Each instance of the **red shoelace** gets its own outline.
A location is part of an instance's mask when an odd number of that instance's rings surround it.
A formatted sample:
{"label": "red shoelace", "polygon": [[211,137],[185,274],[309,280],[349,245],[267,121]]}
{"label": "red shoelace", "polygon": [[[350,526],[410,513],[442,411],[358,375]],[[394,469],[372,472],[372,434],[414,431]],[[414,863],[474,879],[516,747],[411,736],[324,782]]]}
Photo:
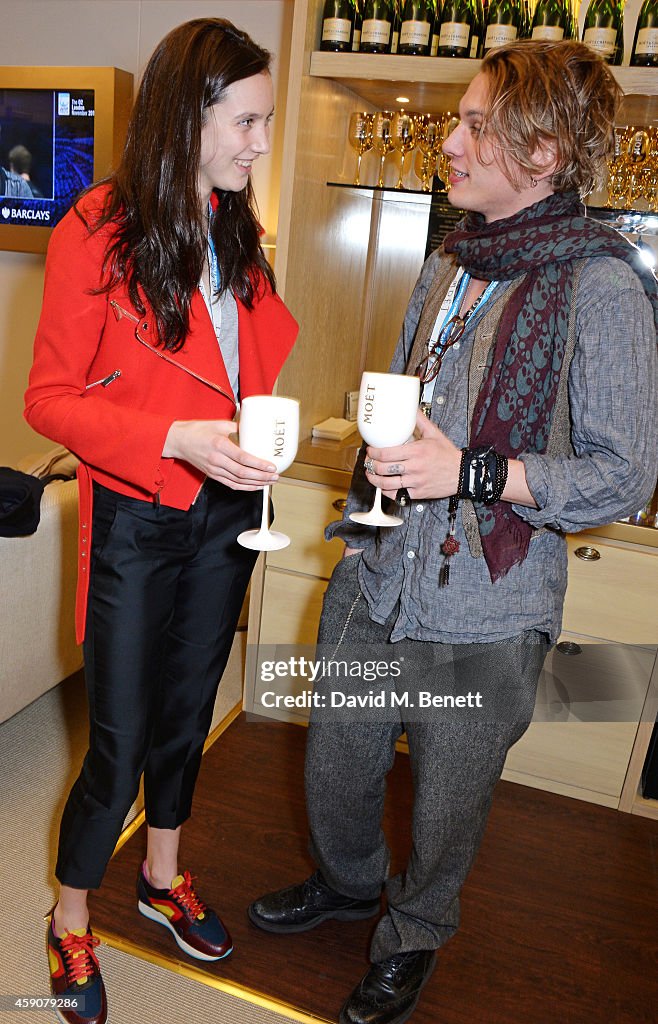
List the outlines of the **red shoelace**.
{"label": "red shoelace", "polygon": [[68,983],[73,983],[84,980],[92,976],[99,968],[98,960],[94,952],[95,947],[100,944],[100,940],[88,932],[83,937],[69,932],[60,941],[60,947],[63,955]]}
{"label": "red shoelace", "polygon": [[206,912],[207,906],[200,897],[196,893],[192,884],[193,878],[189,871],[185,871],[183,877],[183,881],[175,888],[171,890],[169,894],[177,900],[185,911],[195,920],[202,914]]}

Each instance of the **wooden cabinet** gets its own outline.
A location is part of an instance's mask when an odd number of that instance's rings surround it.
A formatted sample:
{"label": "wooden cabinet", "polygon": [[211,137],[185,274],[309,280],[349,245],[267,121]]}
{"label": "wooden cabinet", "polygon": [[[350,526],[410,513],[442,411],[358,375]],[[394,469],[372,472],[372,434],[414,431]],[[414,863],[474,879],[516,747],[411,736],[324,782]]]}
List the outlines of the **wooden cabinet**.
{"label": "wooden cabinet", "polygon": [[[512,748],[507,759],[504,778],[613,807],[621,806],[640,723],[646,719],[653,704],[650,697],[658,649],[658,629],[650,598],[658,585],[658,552],[650,548],[625,548],[598,537],[578,535],[569,538],[569,581],[562,634],[557,645],[548,656],[540,684],[535,719],[525,736]],[[600,557],[589,562],[578,557],[577,551],[596,552]]]}
{"label": "wooden cabinet", "polygon": [[[403,94],[407,110],[453,111],[479,65],[478,61],[317,52],[322,12],[320,0],[296,0],[291,52],[276,270],[281,292],[300,323],[300,338],[279,379],[279,392],[301,398],[302,437],[308,439],[312,423],[342,414],[345,391],[357,388],[363,369],[386,370],[393,350],[406,304],[424,258],[429,212],[429,197],[327,187],[328,181],[351,183],[355,158],[346,141],[347,121],[352,110],[389,108]],[[636,807],[635,792],[648,735],[640,716],[648,721],[658,640],[651,600],[658,581],[658,552],[596,533],[570,541],[570,581],[563,639],[580,645],[581,655],[553,653],[543,683],[544,692],[560,694],[558,721],[536,722],[511,752],[506,769],[508,778],[629,810]],[[302,706],[263,708],[262,696],[277,686],[260,678],[258,659],[311,652],[327,581],[341,544],[322,540],[323,525],[340,514],[333,504],[346,494],[355,449],[339,454],[305,440],[296,463],[274,490],[278,526],[294,538],[290,548],[261,557],[252,586],[245,706],[252,711],[304,722],[308,710]],[[589,722],[577,699],[583,677],[618,676],[621,671],[633,698],[624,720]],[[616,68],[612,70],[628,95],[624,112],[629,118],[646,119],[658,89],[658,77],[652,69]],[[307,683],[300,677],[277,682],[291,700],[301,697]],[[594,563],[576,558],[577,546],[598,546],[602,557]],[[363,166],[362,180],[374,180],[374,154]],[[392,162],[389,181],[397,171]]]}
{"label": "wooden cabinet", "polygon": [[[653,803],[636,799],[639,775],[656,710],[658,687],[658,628],[651,598],[658,590],[658,549],[585,534],[569,537],[569,579],[563,633],[547,659],[539,689],[534,723],[509,753],[503,775],[505,779],[608,806],[650,815]],[[302,694],[311,687],[307,676],[287,673],[277,678],[264,678],[263,665],[288,662],[291,657],[312,659],[324,594],[331,571],[343,548],[339,542],[322,540],[324,526],[341,514],[335,504],[344,496],[348,481],[346,476],[345,490],[301,481],[283,480],[274,490],[278,526],[293,537],[293,544],[283,551],[268,554],[261,578],[261,606],[257,621],[252,622],[245,705],[250,712],[283,720],[305,723],[310,709]],[[600,556],[590,561],[577,556],[582,550]]]}

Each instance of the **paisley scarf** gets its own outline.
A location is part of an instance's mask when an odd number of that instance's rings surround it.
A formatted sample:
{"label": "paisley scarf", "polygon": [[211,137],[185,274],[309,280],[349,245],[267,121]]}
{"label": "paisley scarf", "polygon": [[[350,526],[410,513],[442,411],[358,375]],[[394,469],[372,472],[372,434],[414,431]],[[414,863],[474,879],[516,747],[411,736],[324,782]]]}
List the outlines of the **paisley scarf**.
{"label": "paisley scarf", "polygon": [[[502,317],[472,418],[469,446],[491,445],[512,459],[526,452],[543,453],[547,448],[566,344],[573,289],[574,261],[596,257],[616,257],[628,263],[639,277],[654,310],[654,320],[658,328],[658,286],[653,273],[640,258],[639,250],[613,228],[586,216],[585,208],[576,193],[557,193],[510,217],[487,224],[481,214],[469,213],[444,240],[444,247],[469,274],[482,280],[511,280],[522,276],[522,281],[511,293]],[[505,501],[489,506],[475,505],[484,555],[493,583],[526,557],[533,530]]]}

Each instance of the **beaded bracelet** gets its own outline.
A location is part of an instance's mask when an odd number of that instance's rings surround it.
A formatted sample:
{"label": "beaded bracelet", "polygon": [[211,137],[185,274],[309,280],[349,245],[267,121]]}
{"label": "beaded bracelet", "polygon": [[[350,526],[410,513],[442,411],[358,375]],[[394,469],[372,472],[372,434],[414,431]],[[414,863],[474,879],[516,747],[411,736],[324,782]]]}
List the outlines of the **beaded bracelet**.
{"label": "beaded bracelet", "polygon": [[482,500],[485,505],[493,505],[501,499],[507,481],[509,464],[507,457],[495,451],[491,453],[495,456],[495,466],[493,480],[490,475],[491,461],[487,461],[487,480],[482,495]]}

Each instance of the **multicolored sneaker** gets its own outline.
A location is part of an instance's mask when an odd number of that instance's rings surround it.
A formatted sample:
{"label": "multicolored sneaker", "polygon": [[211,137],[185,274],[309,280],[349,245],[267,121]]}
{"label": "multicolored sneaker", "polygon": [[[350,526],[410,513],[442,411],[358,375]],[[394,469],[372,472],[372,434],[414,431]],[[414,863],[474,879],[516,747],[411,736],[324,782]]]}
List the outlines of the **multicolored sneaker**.
{"label": "multicolored sneaker", "polygon": [[105,989],[97,957],[94,951],[100,940],[94,937],[90,929],[67,932],[60,938],[54,933],[52,915],[47,936],[47,949],[49,961],[52,995],[57,997],[58,1005],[55,1010],[58,1019],[65,1024],[104,1024],[107,1020],[107,1003]]}
{"label": "multicolored sneaker", "polygon": [[178,945],[183,951],[194,958],[207,961],[214,961],[228,956],[233,949],[231,937],[216,913],[203,902],[192,885],[193,879],[189,872],[176,876],[173,880],[170,889],[157,889],[148,882],[141,867],[138,875],[137,888],[139,911],[145,916],[169,929]]}

